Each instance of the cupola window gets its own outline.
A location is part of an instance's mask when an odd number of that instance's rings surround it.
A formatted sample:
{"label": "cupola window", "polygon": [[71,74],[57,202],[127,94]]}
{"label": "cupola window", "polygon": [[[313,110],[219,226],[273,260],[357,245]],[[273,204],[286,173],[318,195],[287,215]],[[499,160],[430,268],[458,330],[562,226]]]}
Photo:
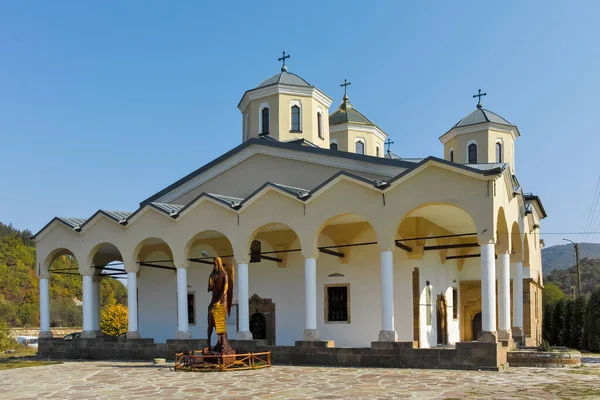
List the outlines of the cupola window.
{"label": "cupola window", "polygon": [[338,150],[338,144],[334,142],[333,141],[330,145],[330,150]]}
{"label": "cupola window", "polygon": [[317,120],[318,136],[320,139],[324,139],[322,123],[322,114],[323,113],[319,112],[317,114]]}
{"label": "cupola window", "polygon": [[291,120],[292,122],[291,127],[291,131],[296,132],[300,132],[300,107],[294,104],[291,108]]}
{"label": "cupola window", "polygon": [[451,150],[449,152],[449,160],[450,162],[454,162],[454,152],[455,151]]}
{"label": "cupola window", "polygon": [[268,107],[264,107],[262,111],[262,133],[264,134],[268,134],[269,132],[269,109]]}
{"label": "cupola window", "polygon": [[501,142],[497,142],[496,145],[496,163],[502,163],[502,144]]}
{"label": "cupola window", "polygon": [[473,143],[472,143],[468,145],[468,163],[471,164],[476,164],[477,162],[477,144]]}
{"label": "cupola window", "polygon": [[365,146],[364,142],[360,141],[357,141],[355,144],[355,153],[358,154],[365,154]]}

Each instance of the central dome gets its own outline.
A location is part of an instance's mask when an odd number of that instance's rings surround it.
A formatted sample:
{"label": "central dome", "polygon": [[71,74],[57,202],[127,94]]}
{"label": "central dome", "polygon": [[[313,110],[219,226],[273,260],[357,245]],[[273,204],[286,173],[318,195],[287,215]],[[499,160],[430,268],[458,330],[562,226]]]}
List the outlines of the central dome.
{"label": "central dome", "polygon": [[282,84],[295,86],[312,87],[309,83],[299,76],[295,74],[283,71],[275,75],[274,75],[260,83],[255,89],[269,86],[277,84]]}
{"label": "central dome", "polygon": [[488,110],[482,108],[478,108],[459,121],[454,127],[459,127],[481,123],[489,122],[502,124],[507,125],[512,125],[512,124],[500,116]]}

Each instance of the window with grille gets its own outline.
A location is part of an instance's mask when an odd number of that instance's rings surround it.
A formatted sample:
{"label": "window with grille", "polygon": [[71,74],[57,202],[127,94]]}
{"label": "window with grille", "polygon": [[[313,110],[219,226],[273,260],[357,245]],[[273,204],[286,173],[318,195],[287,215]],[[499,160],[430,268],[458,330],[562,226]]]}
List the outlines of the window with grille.
{"label": "window with grille", "polygon": [[456,320],[458,319],[458,306],[459,308],[458,301],[458,292],[457,288],[453,288],[452,292],[453,306],[452,304],[453,310],[453,319]]}
{"label": "window with grille", "polygon": [[326,322],[350,322],[349,315],[349,285],[336,285],[334,286],[326,286]]}
{"label": "window with grille", "polygon": [[188,293],[187,295],[188,311],[188,324],[195,324],[196,320],[195,299],[195,293]]}
{"label": "window with grille", "polygon": [[470,143],[468,147],[468,163],[471,164],[476,164],[477,162],[477,144],[473,143]]}
{"label": "window with grille", "polygon": [[300,132],[300,110],[299,106],[295,105],[291,107],[292,120],[292,124],[291,129],[294,132]]}
{"label": "window with grille", "polygon": [[269,109],[268,107],[264,107],[262,111],[262,133],[264,134],[269,133]]}

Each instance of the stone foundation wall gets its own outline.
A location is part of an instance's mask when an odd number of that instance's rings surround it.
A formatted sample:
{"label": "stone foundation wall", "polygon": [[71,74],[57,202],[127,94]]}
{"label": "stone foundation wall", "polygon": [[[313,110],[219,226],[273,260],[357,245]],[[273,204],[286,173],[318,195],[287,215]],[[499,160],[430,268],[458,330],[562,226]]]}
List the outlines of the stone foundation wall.
{"label": "stone foundation wall", "polygon": [[516,351],[508,352],[508,360],[511,366],[520,367],[575,367],[581,365],[581,353],[577,351],[546,352],[536,351],[524,351]]}
{"label": "stone foundation wall", "polygon": [[[456,349],[415,349],[412,342],[400,343],[374,342],[371,348],[332,348],[328,342],[297,342],[295,346],[268,346],[262,341],[239,341],[232,340],[231,344],[238,354],[253,352],[271,351],[273,365],[311,365],[355,367],[467,369],[496,370],[504,369],[507,365],[506,350],[498,343],[480,343],[476,342],[456,343]],[[59,339],[43,339],[39,340],[38,355],[45,358],[58,359],[130,360],[151,360],[158,357],[173,361],[176,353],[191,350],[202,350],[206,345],[206,340],[169,340],[165,343],[153,343],[153,339],[144,339],[120,341],[110,338],[98,338],[94,339],[79,339],[72,341],[63,341]]]}

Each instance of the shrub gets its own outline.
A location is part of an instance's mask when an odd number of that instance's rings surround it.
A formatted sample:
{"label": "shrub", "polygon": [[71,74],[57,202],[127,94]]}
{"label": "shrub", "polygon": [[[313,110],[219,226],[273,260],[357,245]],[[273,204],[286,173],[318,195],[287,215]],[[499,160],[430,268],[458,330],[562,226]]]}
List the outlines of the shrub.
{"label": "shrub", "polygon": [[543,303],[543,310],[542,333],[542,339],[548,342],[552,341],[553,321],[553,317],[554,307],[553,303]]}
{"label": "shrub", "polygon": [[3,350],[15,347],[17,343],[15,340],[10,337],[10,332],[9,325],[8,323],[4,321],[0,321],[0,350]]}
{"label": "shrub", "polygon": [[554,305],[552,320],[551,340],[550,341],[551,344],[556,346],[558,345],[562,346],[564,342],[563,339],[563,334],[565,322],[565,313],[566,305],[564,299],[559,299]]}
{"label": "shrub", "polygon": [[565,312],[564,323],[561,335],[561,341],[560,346],[570,346],[571,342],[571,329],[572,317],[574,313],[574,309],[575,301],[574,299],[565,299],[564,302],[565,303],[564,308]]}
{"label": "shrub", "polygon": [[127,307],[117,303],[113,303],[105,307],[102,311],[100,325],[103,333],[110,336],[117,336],[123,333],[127,332],[128,324],[128,312]]}
{"label": "shrub", "polygon": [[580,296],[575,299],[571,316],[570,324],[569,347],[575,348],[581,350],[585,349],[587,345],[585,341],[585,324],[587,312],[587,305],[588,301],[586,296]]}
{"label": "shrub", "polygon": [[593,291],[588,303],[587,318],[587,330],[588,350],[595,352],[600,352],[600,285]]}

